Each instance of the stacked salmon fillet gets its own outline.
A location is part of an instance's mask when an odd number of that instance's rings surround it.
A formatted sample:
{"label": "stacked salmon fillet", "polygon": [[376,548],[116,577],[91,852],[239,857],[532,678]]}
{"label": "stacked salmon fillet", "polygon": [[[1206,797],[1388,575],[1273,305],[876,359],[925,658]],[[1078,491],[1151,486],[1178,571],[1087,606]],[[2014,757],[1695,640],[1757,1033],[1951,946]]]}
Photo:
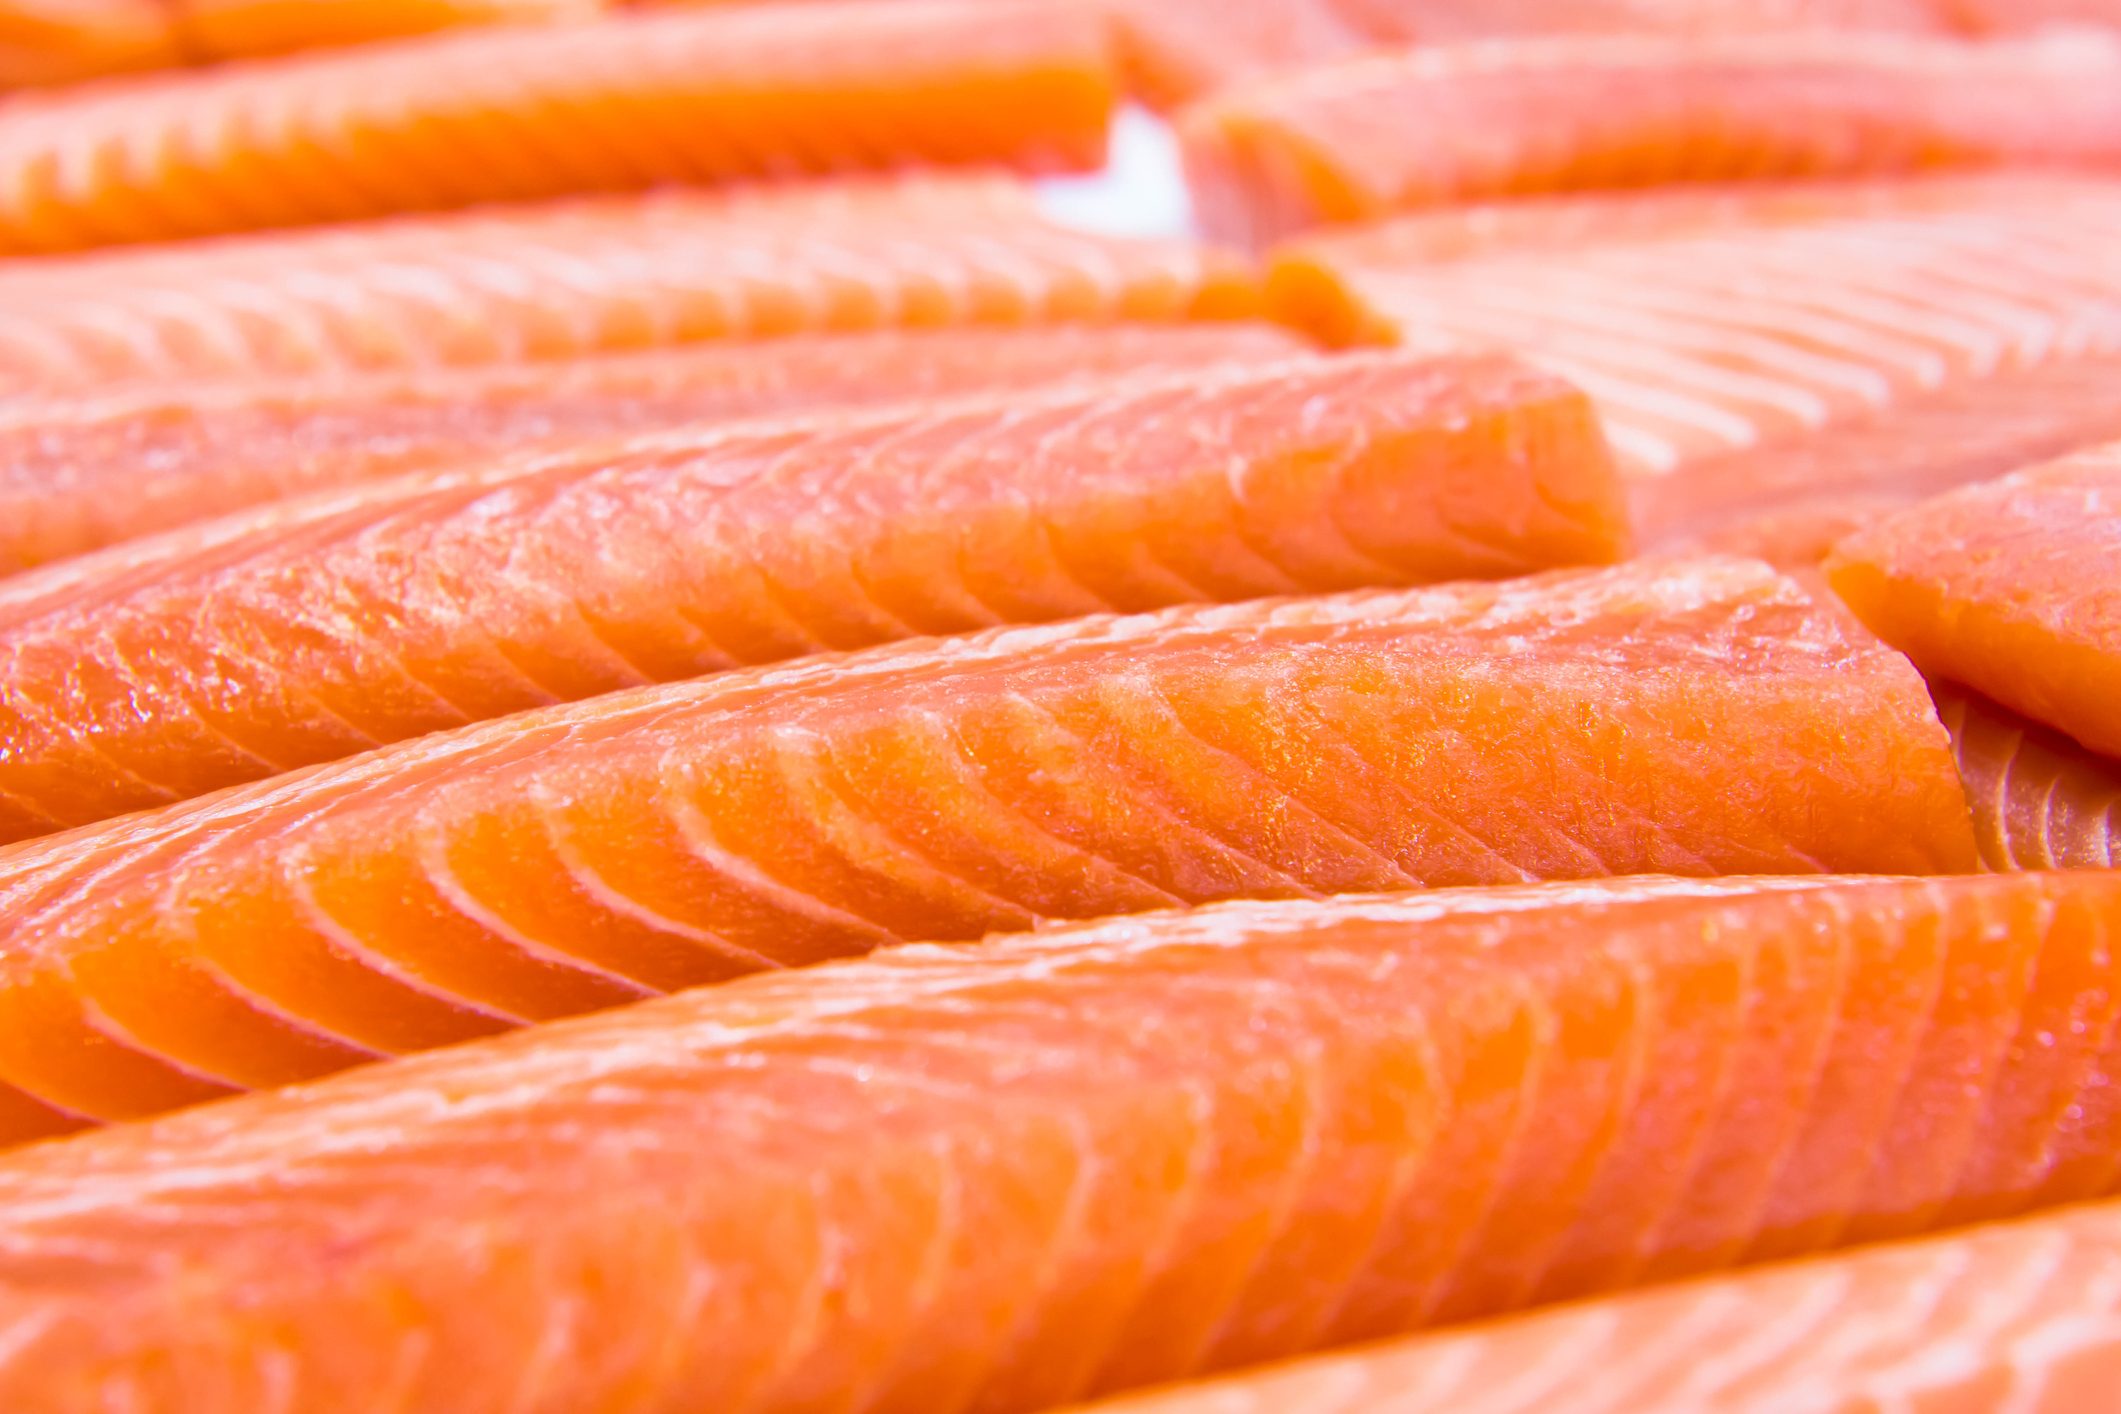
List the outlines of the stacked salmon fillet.
{"label": "stacked salmon fillet", "polygon": [[[0,1410],[1470,1411],[2107,1410],[2121,1376],[2121,10],[1940,0],[755,0],[751,3],[0,1],[0,164]],[[1204,239],[1121,239],[1057,222],[1037,182],[1096,166],[1124,98],[1168,108]]]}

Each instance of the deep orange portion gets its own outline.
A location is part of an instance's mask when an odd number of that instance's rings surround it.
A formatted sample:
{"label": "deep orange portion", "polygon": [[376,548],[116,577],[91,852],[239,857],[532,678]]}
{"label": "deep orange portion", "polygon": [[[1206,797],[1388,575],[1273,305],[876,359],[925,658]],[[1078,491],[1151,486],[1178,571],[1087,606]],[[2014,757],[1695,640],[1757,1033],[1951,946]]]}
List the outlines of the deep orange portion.
{"label": "deep orange portion", "polygon": [[1690,1283],[1671,1290],[1628,1295],[1455,1332],[1444,1332],[1096,1405],[1100,1414],[1548,1414],[1559,1407],[1688,1414],[1705,1408],[1836,1412],[1897,1408],[1943,1411],[2012,1409],[2027,1414],[2088,1414],[2109,1404],[2121,1372],[2121,1203],[2106,1202],[1915,1242]]}
{"label": "deep orange portion", "polygon": [[90,75],[165,67],[183,61],[161,0],[0,0],[0,91],[26,86],[71,82]]}
{"label": "deep orange portion", "polygon": [[553,360],[595,353],[810,331],[1231,317],[1257,311],[1254,276],[1236,260],[1189,243],[1116,240],[1055,227],[1039,215],[1025,186],[993,178],[927,177],[599,199],[0,264],[0,396],[18,408],[29,393],[102,396],[130,385]]}
{"label": "deep orange portion", "polygon": [[2092,873],[1927,879],[1657,881],[1238,906],[1085,926],[976,949],[900,949],[863,962],[737,983],[23,1151],[0,1161],[0,1403],[46,1409],[86,1386],[157,1408],[372,1409],[380,1369],[405,1410],[496,1408],[526,1386],[549,1408],[1015,1410],[1532,1305],[2025,1211],[2113,1191],[2121,1164],[2121,1105],[2114,1101],[2121,875]]}
{"label": "deep orange portion", "polygon": [[812,335],[762,342],[730,342],[558,363],[158,388],[71,403],[32,402],[0,410],[0,575],[269,500],[566,440],[818,407],[870,404],[1111,374],[1293,357],[1305,347],[1297,337],[1267,325],[1224,323]]}
{"label": "deep orange portion", "polygon": [[602,8],[601,0],[0,0],[0,88],[77,82],[106,75],[394,38],[463,25],[540,22],[593,15]]}
{"label": "deep orange portion", "polygon": [[1205,228],[1223,238],[1260,242],[1309,225],[1366,220],[1413,208],[1561,190],[1653,186],[1675,182],[1866,175],[2029,161],[2110,162],[2121,157],[2121,42],[1972,41],[1938,36],[1826,32],[1741,37],[1585,36],[1408,49],[1246,87],[1188,110],[1178,123]]}
{"label": "deep orange portion", "polygon": [[1965,684],[2108,757],[2121,757],[2121,443],[1941,496],[1878,523],[1841,544],[1826,566],[1833,586],[1860,616],[1936,678]]}
{"label": "deep orange portion", "polygon": [[993,5],[977,0],[768,6],[613,17],[591,25],[478,28],[384,46],[268,61],[103,90],[21,99],[0,114],[0,253],[49,252],[595,192],[936,165],[1013,164],[1033,171],[1095,166],[1117,87],[1099,15],[1067,6]]}
{"label": "deep orange portion", "polygon": [[592,17],[605,8],[605,0],[165,0],[185,52],[194,59],[218,61],[393,39],[470,25],[539,23]]}
{"label": "deep orange portion", "polygon": [[1990,869],[2121,868],[2121,762],[2104,758],[1993,703],[1948,683],[1933,687],[1941,718],[1950,732],[1972,810],[1983,862]]}
{"label": "deep orange portion", "polygon": [[0,841],[81,824],[464,723],[651,682],[921,635],[1207,600],[1508,574],[1618,558],[1625,536],[1619,488],[1587,400],[1557,380],[1501,359],[1441,361],[1390,353],[1225,366],[738,428],[689,427],[364,484],[115,547],[0,583]]}
{"label": "deep orange portion", "polygon": [[[1944,731],[1908,663],[1758,564],[1708,559],[1512,581],[1181,609],[894,647],[626,693],[409,742],[346,762],[0,852],[0,1082],[87,1121],[128,1116],[770,966],[809,963],[907,939],[968,939],[1037,923],[1203,901],[1643,872],[1959,871],[1976,867],[1971,825]],[[1250,479],[1258,547],[1319,578],[1360,574],[1381,533],[1430,498],[1399,494],[1375,464],[1350,463],[1339,511],[1295,513],[1294,491]],[[1159,581],[1227,582],[1197,537],[1230,510],[1182,521],[1189,538],[1056,534],[1044,572],[1154,597]],[[1038,563],[1007,542],[966,539],[964,590],[1005,598]],[[871,567],[878,612],[939,591],[927,554]]]}

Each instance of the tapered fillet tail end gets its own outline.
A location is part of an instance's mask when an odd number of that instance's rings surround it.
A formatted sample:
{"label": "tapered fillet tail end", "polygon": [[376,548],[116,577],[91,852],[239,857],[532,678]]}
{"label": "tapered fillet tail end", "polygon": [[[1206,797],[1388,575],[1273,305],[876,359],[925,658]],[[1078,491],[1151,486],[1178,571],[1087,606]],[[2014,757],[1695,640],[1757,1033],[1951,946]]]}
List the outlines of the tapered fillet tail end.
{"label": "tapered fillet tail end", "polygon": [[1328,155],[1292,133],[1231,102],[1216,97],[1184,109],[1174,121],[1183,166],[1201,230],[1211,238],[1257,252],[1303,230],[1326,223],[1354,221],[1379,212],[1352,187]]}
{"label": "tapered fillet tail end", "polygon": [[1394,323],[1381,315],[1328,258],[1299,244],[1282,248],[1270,255],[1264,279],[1264,300],[1269,318],[1300,331],[1328,347],[1389,346],[1403,342]]}

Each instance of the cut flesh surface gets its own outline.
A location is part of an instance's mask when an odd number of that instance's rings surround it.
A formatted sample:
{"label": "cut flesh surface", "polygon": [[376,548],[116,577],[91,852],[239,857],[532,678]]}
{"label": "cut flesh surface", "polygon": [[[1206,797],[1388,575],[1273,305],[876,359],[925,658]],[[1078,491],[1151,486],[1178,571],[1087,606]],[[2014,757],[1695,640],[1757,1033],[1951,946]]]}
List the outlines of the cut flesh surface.
{"label": "cut flesh surface", "polygon": [[1495,357],[1440,359],[1389,352],[1182,371],[740,426],[677,429],[373,482],[136,540],[0,582],[0,841],[85,823],[464,723],[658,681],[905,638],[1193,602],[1512,574],[1617,559],[1626,547],[1621,491],[1587,400],[1556,378]]}
{"label": "cut flesh surface", "polygon": [[324,767],[0,850],[0,1106],[13,1139],[156,1110],[763,968],[813,962],[898,941],[975,939],[992,931],[1204,901],[1639,873],[1953,872],[1977,867],[1970,817],[1946,736],[1918,675],[1846,616],[1755,562],[1708,559],[1467,584],[1177,609],[902,645],[629,692],[428,737]]}
{"label": "cut flesh surface", "polygon": [[[2081,872],[1937,879],[1633,880],[1338,901],[1253,903],[1079,927],[972,948],[924,948],[713,988],[0,1156],[0,1402],[21,1410],[74,1406],[81,1390],[143,1409],[372,1410],[382,1371],[396,1408],[498,1408],[533,1390],[537,1408],[1019,1410],[1560,1300],[2012,1215],[2111,1192],[2121,1160],[2115,1019],[2121,875]],[[2028,1302],[2112,1303],[2112,1276],[2083,1286],[2068,1243],[2046,1243],[2041,1261],[1970,1267],[2019,1281],[1880,1293],[1769,1368],[1835,1355],[1925,1299],[1976,1301],[2001,1324]],[[1646,1334],[1571,1385],[1590,1392],[1672,1347]],[[1810,1304],[1730,1298],[1769,1337],[1803,1325]],[[1729,1367],[1683,1345],[1703,1381]]]}

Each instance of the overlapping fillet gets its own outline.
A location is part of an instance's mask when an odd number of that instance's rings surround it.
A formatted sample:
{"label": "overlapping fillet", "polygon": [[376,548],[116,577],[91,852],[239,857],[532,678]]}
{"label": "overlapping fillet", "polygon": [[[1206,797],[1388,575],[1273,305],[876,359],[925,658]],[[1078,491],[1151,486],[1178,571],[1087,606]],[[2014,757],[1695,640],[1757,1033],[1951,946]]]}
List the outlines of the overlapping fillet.
{"label": "overlapping fillet", "polygon": [[106,75],[393,38],[463,25],[542,22],[590,16],[602,8],[600,0],[0,0],[0,88],[74,82]]}
{"label": "overlapping fillet", "polygon": [[1039,923],[1224,899],[1630,873],[1948,872],[1976,866],[1971,824],[1944,730],[1907,662],[1759,564],[1705,559],[1509,581],[1184,609],[908,645],[624,693],[462,730],[0,852],[0,1135],[19,1139],[95,1120],[121,1118],[770,966],[810,963],[908,939],[958,940]]}
{"label": "overlapping fillet", "polygon": [[1472,199],[1587,188],[1646,187],[1675,182],[1863,175],[2027,161],[2102,162],[2121,157],[2121,40],[2088,39],[1971,41],[1948,37],[1820,32],[1748,37],[1598,36],[1418,47],[1249,86],[1189,109],[1178,124],[1203,223],[1213,235],[1258,242],[1309,225],[1375,219],[1393,212]]}
{"label": "overlapping fillet", "polygon": [[1188,602],[1509,574],[1618,558],[1626,541],[1619,488],[1588,401],[1558,380],[1503,359],[1437,360],[1387,353],[1230,366],[737,428],[687,429],[389,480],[270,506],[61,563],[0,585],[0,841],[84,823],[467,722],[650,682],[902,638]]}
{"label": "overlapping fillet", "polygon": [[1893,183],[1738,190],[1502,207],[1299,241],[1276,254],[1269,297],[1282,317],[1336,341],[1378,339],[1427,348],[1513,348],[1591,392],[1632,479],[1670,478],[1634,491],[1648,545],[1724,544],[1804,560],[1851,519],[1971,475],[2109,437],[2115,411],[2107,379],[2121,348],[2121,183],[2013,174]]}
{"label": "overlapping fillet", "polygon": [[1190,244],[1124,241],[1061,229],[1042,219],[1023,186],[989,178],[934,177],[719,193],[614,198],[0,264],[0,393],[18,406],[30,393],[101,395],[125,384],[546,360],[731,337],[905,326],[1161,320],[1242,315],[1258,307],[1252,275],[1236,261]]}
{"label": "overlapping fillet", "polygon": [[2068,358],[1910,394],[1886,408],[1855,415],[1811,435],[1699,461],[1677,475],[1638,479],[1631,484],[1631,522],[1643,548],[1669,552],[1715,551],[1757,556],[1788,567],[1817,566],[1848,534],[1932,495],[1993,478],[2089,445],[2121,439],[2121,357]]}
{"label": "overlapping fillet", "polygon": [[1949,683],[1933,687],[1941,718],[1951,735],[1973,814],[1982,860],[1990,869],[2121,868],[2121,762],[2100,757],[1990,701]]}
{"label": "overlapping fillet", "polygon": [[1839,545],[1826,565],[1835,590],[1865,622],[1902,649],[1932,678],[1965,684],[2108,757],[2121,757],[2121,442],[1937,497],[1870,526]]}
{"label": "overlapping fillet", "polygon": [[2082,1414],[2108,1405],[2121,1368],[2121,1203],[2105,1202],[1918,1241],[1693,1282],[1673,1289],[1627,1295],[1454,1332],[1417,1336],[1352,1352],[1100,1403],[1100,1414],[1546,1414],[1674,1414],[1711,1408],[1729,1414],[1852,1414],[1879,1409],[2010,1410],[2022,1414]]}
{"label": "overlapping fillet", "polygon": [[2113,1191],[2121,1162],[2114,931],[2121,876],[2088,873],[1921,879],[1638,881],[1326,902],[1258,903],[1080,927],[974,949],[901,948],[867,961],[737,983],[19,1152],[0,1161],[0,1400],[46,1408],[86,1390],[132,1409],[404,1407],[812,1409],[1018,1410],[1545,1302],[2027,1211]]}
{"label": "overlapping fillet", "polygon": [[90,92],[24,98],[0,110],[0,253],[50,252],[652,186],[938,165],[1008,163],[1039,170],[1095,165],[1117,87],[1099,15],[1067,5],[998,6],[975,0],[850,4],[776,5],[614,17],[590,25],[485,28],[318,56],[298,56]]}
{"label": "overlapping fillet", "polygon": [[0,409],[0,575],[262,502],[568,439],[819,407],[873,404],[1106,375],[1290,358],[1305,348],[1297,337],[1261,323],[951,330],[800,336],[765,342],[725,342],[559,363],[163,387],[67,403],[39,400]]}

